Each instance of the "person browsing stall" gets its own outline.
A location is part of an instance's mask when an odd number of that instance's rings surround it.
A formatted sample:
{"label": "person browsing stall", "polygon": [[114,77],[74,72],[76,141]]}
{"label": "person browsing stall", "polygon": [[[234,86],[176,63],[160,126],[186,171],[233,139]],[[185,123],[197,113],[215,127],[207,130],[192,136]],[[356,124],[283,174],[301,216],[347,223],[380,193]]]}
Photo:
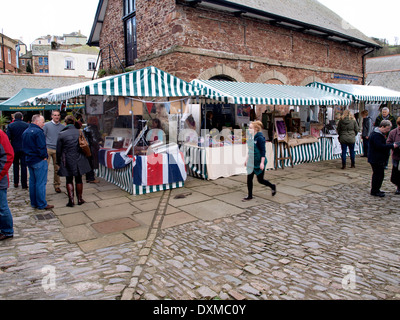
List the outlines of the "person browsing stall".
{"label": "person browsing stall", "polygon": [[56,162],[56,147],[57,143],[58,135],[65,126],[60,122],[61,115],[59,110],[52,110],[52,115],[51,113],[52,120],[46,123],[43,128],[44,133],[46,137],[46,141],[47,151],[49,156],[48,161],[48,166],[52,160],[53,164],[54,170],[53,180],[53,184],[54,188],[57,193],[62,193],[60,188],[61,184],[61,180],[59,174],[58,176],[58,171],[59,167]]}
{"label": "person browsing stall", "polygon": [[58,174],[66,177],[66,185],[68,197],[69,200],[66,206],[73,207],[75,203],[74,200],[74,189],[73,180],[75,176],[76,196],[77,194],[78,205],[81,205],[86,202],[82,199],[83,189],[82,175],[83,175],[91,171],[91,167],[87,158],[80,149],[79,140],[80,131],[75,126],[75,118],[69,114],[65,119],[66,127],[62,130],[58,136],[56,154],[57,163],[59,167]]}
{"label": "person browsing stall", "polygon": [[[400,155],[400,148],[397,148],[392,150],[392,165],[391,182],[397,186],[397,190],[395,192],[396,196],[400,194],[400,173],[399,169]],[[390,131],[387,141],[386,140],[387,144],[400,143],[400,117],[398,117],[396,122],[397,126],[396,129]]]}
{"label": "person browsing stall", "polygon": [[337,130],[339,137],[339,141],[341,145],[342,151],[342,169],[346,169],[346,159],[347,147],[350,150],[351,168],[355,168],[355,138],[358,134],[359,128],[353,114],[352,114],[350,110],[346,109],[340,119],[337,126]]}

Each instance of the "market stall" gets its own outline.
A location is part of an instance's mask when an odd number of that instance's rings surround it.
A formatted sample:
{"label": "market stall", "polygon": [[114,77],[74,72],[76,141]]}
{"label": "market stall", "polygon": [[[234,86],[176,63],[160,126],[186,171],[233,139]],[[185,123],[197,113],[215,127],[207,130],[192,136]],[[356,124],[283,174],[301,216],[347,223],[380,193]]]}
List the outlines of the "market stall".
{"label": "market stall", "polygon": [[[197,96],[202,92],[182,80],[154,67],[148,67],[143,69],[60,88],[55,89],[27,100],[26,104],[39,105],[72,99],[77,97],[84,98],[87,124],[100,132],[103,142],[98,154],[98,164],[97,175],[133,194],[140,194],[173,188],[182,187],[186,178],[186,174],[183,155],[177,147],[177,137],[181,128],[182,110],[187,104],[189,97]],[[152,134],[152,130],[162,132],[158,134]],[[155,123],[159,125],[153,127]],[[169,144],[165,145],[168,140]]]}
{"label": "market stall", "polygon": [[[390,110],[393,104],[400,104],[400,92],[395,91],[384,87],[378,86],[347,84],[326,83],[314,82],[307,86],[320,89],[337,95],[338,96],[350,99],[352,103],[350,107],[355,115],[360,127],[362,126],[362,118],[357,118],[357,114],[364,109],[368,110],[371,117],[374,120],[379,113],[382,106],[388,106]],[[335,120],[338,121],[338,116],[341,112],[340,107],[335,107],[330,118],[330,121],[326,121],[325,130],[323,131],[327,146],[332,149],[332,153],[326,155],[327,160],[333,153],[333,158],[339,158],[341,153],[341,149],[336,132]],[[355,148],[356,154],[363,154],[363,146],[360,133],[356,138],[356,143]],[[396,117],[400,115],[397,113]]]}
{"label": "market stall", "polygon": [[[190,83],[205,91],[201,101],[202,131],[198,142],[185,143],[181,149],[185,156],[189,174],[206,179],[214,179],[246,172],[244,164],[247,154],[247,146],[245,142],[246,127],[250,121],[258,119],[262,121],[265,129],[263,133],[267,140],[266,144],[267,156],[267,169],[282,167],[310,161],[321,161],[326,151],[324,147],[325,143],[321,143],[320,138],[321,124],[316,121],[306,121],[300,118],[301,111],[307,108],[314,110],[315,120],[319,118],[318,106],[329,106],[333,105],[348,106],[352,100],[315,88],[296,86],[263,84],[259,83],[244,83],[209,80],[194,80]],[[289,113],[289,109],[293,110],[290,117],[281,114],[279,110],[284,110]],[[213,121],[218,133],[213,134],[211,125]],[[214,117],[220,117],[214,122]]]}
{"label": "market stall", "polygon": [[14,111],[12,112],[21,111],[49,110],[60,110],[62,107],[70,109],[77,109],[82,108],[85,106],[83,102],[76,99],[72,99],[68,104],[63,105],[62,101],[51,103],[46,103],[38,105],[24,104],[23,106],[22,102],[35,97],[39,95],[45,94],[51,91],[53,89],[43,89],[27,88],[23,88],[15,95],[9,99],[0,104],[0,111]]}

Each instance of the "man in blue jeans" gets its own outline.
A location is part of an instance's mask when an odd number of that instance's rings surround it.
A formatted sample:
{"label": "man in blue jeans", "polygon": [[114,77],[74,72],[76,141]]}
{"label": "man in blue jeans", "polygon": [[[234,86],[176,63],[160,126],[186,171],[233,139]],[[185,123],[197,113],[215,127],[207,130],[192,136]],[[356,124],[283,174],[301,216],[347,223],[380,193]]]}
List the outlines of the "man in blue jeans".
{"label": "man in blue jeans", "polygon": [[39,114],[35,114],[32,118],[31,125],[24,131],[22,138],[22,143],[26,158],[26,163],[29,169],[29,189],[31,205],[33,207],[42,210],[54,208],[54,206],[47,204],[46,197],[46,190],[48,166],[47,160],[48,156],[47,151],[45,135],[43,131],[44,121],[44,117]]}
{"label": "man in blue jeans", "polygon": [[10,210],[8,206],[7,195],[7,188],[9,187],[9,183],[8,172],[13,162],[14,156],[14,152],[12,147],[6,134],[0,129],[0,240],[4,240],[13,237],[13,219]]}

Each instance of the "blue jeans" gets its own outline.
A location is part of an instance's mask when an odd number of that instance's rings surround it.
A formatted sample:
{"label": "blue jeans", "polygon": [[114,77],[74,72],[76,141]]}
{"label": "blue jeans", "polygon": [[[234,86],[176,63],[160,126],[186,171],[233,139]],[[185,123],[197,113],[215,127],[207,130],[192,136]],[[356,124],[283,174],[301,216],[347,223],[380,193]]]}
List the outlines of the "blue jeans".
{"label": "blue jeans", "polygon": [[13,235],[13,219],[11,213],[11,212],[8,206],[7,195],[7,189],[0,189],[0,232],[4,235],[9,236]]}
{"label": "blue jeans", "polygon": [[40,209],[44,209],[47,205],[46,196],[46,190],[48,167],[48,163],[45,159],[33,165],[29,165],[29,175],[30,173],[29,182],[29,190],[31,205],[32,207]]}
{"label": "blue jeans", "polygon": [[346,165],[346,161],[347,147],[349,147],[351,163],[354,164],[355,162],[355,154],[354,147],[355,149],[355,144],[341,144],[342,152],[342,164]]}

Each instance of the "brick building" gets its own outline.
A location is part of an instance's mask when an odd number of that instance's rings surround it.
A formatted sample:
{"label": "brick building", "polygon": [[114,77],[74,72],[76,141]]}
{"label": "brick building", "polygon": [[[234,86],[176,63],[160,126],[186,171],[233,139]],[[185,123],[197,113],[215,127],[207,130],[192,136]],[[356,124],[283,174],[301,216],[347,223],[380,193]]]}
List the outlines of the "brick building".
{"label": "brick building", "polygon": [[17,58],[16,47],[18,43],[18,40],[16,40],[12,39],[7,36],[0,33],[0,73],[12,73],[17,72],[18,67],[17,66]]}
{"label": "brick building", "polygon": [[345,82],[359,84],[365,82],[365,54],[379,46],[375,42],[347,23],[339,16],[315,0],[271,0],[267,1],[245,0],[224,1],[216,0],[163,0],[100,0],[88,44],[103,48],[110,44],[125,66],[133,66],[139,68],[152,65],[171,73],[187,81],[194,79],[221,79],[238,81],[302,85],[315,81],[328,82]]}

